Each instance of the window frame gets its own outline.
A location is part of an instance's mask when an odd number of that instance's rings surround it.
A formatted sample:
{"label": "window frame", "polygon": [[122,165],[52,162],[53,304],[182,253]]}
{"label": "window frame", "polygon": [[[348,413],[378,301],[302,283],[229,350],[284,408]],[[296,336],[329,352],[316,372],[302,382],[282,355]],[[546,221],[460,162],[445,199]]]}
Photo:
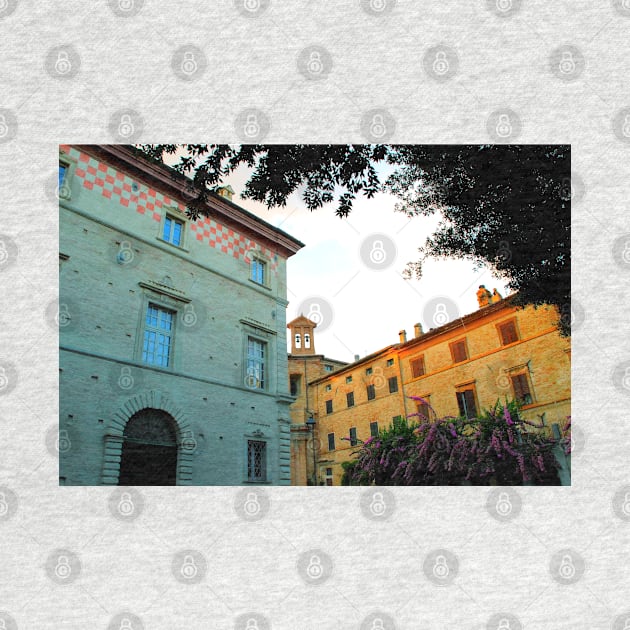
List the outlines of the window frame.
{"label": "window frame", "polygon": [[[466,338],[465,337],[449,343],[449,347],[451,354],[453,364],[459,364],[469,360],[470,356],[469,355]],[[455,354],[455,347],[462,345],[464,352],[464,358],[458,361]]]}
{"label": "window frame", "polygon": [[325,387],[325,392],[328,392],[332,391],[332,385],[330,384],[326,384]]}
{"label": "window frame", "polygon": [[394,359],[392,358],[388,359],[387,359],[386,363],[386,367],[393,367],[394,365]]}
{"label": "window frame", "polygon": [[[247,257],[249,261],[248,268],[248,278],[250,282],[259,287],[262,287],[267,289],[271,289],[271,260],[259,250],[255,249],[256,250],[250,250]],[[262,266],[263,274],[263,283],[254,278],[254,264]]]}
{"label": "window frame", "polygon": [[[336,451],[335,433],[331,432],[327,434],[328,451],[331,452]],[[331,449],[331,445],[332,443],[332,447]]]}
{"label": "window frame", "polygon": [[[524,407],[534,404],[536,399],[535,398],[530,376],[527,370],[520,370],[509,374],[510,382],[514,394],[514,398],[520,404]],[[517,394],[516,388],[514,383],[514,379],[519,379],[523,377],[527,386],[527,394],[530,398],[529,402],[522,402],[518,399]]]}
{"label": "window frame", "polygon": [[371,367],[367,367],[365,371],[366,376],[369,376],[373,374],[373,368]]}
{"label": "window frame", "polygon": [[[465,417],[468,419],[477,417],[479,410],[479,404],[477,396],[476,387],[474,382],[470,382],[456,386],[455,390],[458,409],[458,413],[460,417],[462,416],[459,401],[459,395],[469,391],[472,392],[472,396],[474,408],[474,415],[468,415],[467,411],[469,410],[465,409],[466,412]],[[464,406],[466,402],[464,399]]]}
{"label": "window frame", "polygon": [[61,200],[70,200],[72,196],[72,192],[71,185],[74,177],[74,173],[76,166],[76,160],[68,155],[60,151],[59,154],[59,166],[63,165],[65,167],[65,171],[63,179],[56,189],[58,198]]}
{"label": "window frame", "polygon": [[[501,321],[496,324],[497,331],[500,343],[502,347],[508,346],[513,344],[521,340],[520,333],[517,323],[517,318],[513,316],[513,318]],[[511,324],[513,327],[515,339],[513,341],[505,342],[503,334],[503,328]]]}
{"label": "window frame", "polygon": [[[271,363],[269,355],[269,349],[270,345],[266,340],[262,339],[254,334],[247,332],[245,336],[245,358],[244,367],[245,371],[244,378],[244,382],[247,388],[252,391],[270,391],[270,386],[266,367]],[[250,358],[250,341],[261,346],[262,350],[262,377],[260,380],[254,373],[253,376],[262,383],[262,386],[257,386],[253,387],[248,384],[251,376],[250,371],[250,359],[253,361],[258,359],[256,357]]]}
{"label": "window frame", "polygon": [[[421,422],[423,418],[429,421],[431,420],[431,413],[430,394],[424,394],[424,395],[419,396],[427,401],[426,403],[421,403],[420,401],[416,401],[416,408],[418,414],[423,414],[418,416],[418,417]],[[426,414],[422,413],[422,408],[426,408]]]}
{"label": "window frame", "polygon": [[[289,389],[292,396],[299,396],[301,393],[301,384],[302,374],[289,374]],[[293,384],[296,383],[295,392],[293,394]]]}
{"label": "window frame", "polygon": [[[397,393],[398,393],[399,389],[397,376],[393,376],[388,378],[388,382],[389,392],[390,394]],[[392,389],[392,384],[394,387],[394,389]]]}
{"label": "window frame", "polygon": [[332,399],[328,399],[325,401],[325,405],[326,415],[330,415],[335,412],[334,411],[333,399],[331,398]]}
{"label": "window frame", "polygon": [[[409,359],[409,364],[411,375],[413,379],[419,378],[426,375],[426,371],[425,354]],[[415,366],[421,365],[421,373],[416,374]]]}
{"label": "window frame", "polygon": [[352,391],[348,392],[346,392],[347,409],[355,406],[354,393],[353,391]]}
{"label": "window frame", "polygon": [[[153,295],[144,294],[141,304],[139,314],[134,355],[137,362],[146,368],[168,371],[174,371],[177,367],[177,354],[176,350],[177,334],[177,325],[179,310],[178,305],[171,302],[170,300],[160,299]],[[168,363],[166,366],[146,361],[143,357],[144,353],[144,344],[145,334],[147,326],[146,321],[150,306],[154,306],[159,311],[168,312],[172,314],[169,348]],[[153,326],[149,329],[153,330]]]}
{"label": "window frame", "polygon": [[353,378],[352,375],[348,375],[350,376],[346,376],[345,381],[346,384],[348,384],[352,383]]}
{"label": "window frame", "polygon": [[[269,474],[268,440],[255,436],[246,436],[245,445],[245,475],[246,483],[251,484],[265,484],[270,483]],[[261,464],[262,472],[261,477],[252,477],[250,474],[250,445],[255,443],[259,444],[263,446],[263,463]]]}
{"label": "window frame", "polygon": [[[159,230],[157,238],[159,241],[179,250],[188,252],[187,246],[189,219],[178,210],[174,208],[165,208],[159,224]],[[164,231],[167,220],[181,224],[180,241],[178,245],[173,242],[164,238]]]}
{"label": "window frame", "polygon": [[369,401],[377,399],[376,398],[376,388],[374,384],[368,384],[366,387],[367,400]]}

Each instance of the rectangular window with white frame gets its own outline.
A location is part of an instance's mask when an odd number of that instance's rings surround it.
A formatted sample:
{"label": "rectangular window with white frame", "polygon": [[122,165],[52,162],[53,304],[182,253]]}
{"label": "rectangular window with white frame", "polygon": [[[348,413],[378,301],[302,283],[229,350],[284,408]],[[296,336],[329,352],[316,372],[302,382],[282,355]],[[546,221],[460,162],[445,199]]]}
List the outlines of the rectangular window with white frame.
{"label": "rectangular window with white frame", "polygon": [[166,214],[164,218],[162,229],[162,240],[175,246],[179,247],[183,247],[184,229],[184,222],[168,214]]}
{"label": "rectangular window with white frame", "polygon": [[265,389],[265,367],[266,343],[249,336],[247,342],[247,357],[246,380],[246,385],[253,389]]}
{"label": "rectangular window with white frame", "polygon": [[263,286],[267,284],[267,271],[265,262],[257,258],[252,258],[250,265],[250,279],[254,282]]}
{"label": "rectangular window with white frame", "polygon": [[247,480],[250,482],[263,482],[267,481],[267,463],[266,442],[261,440],[247,440]]}
{"label": "rectangular window with white frame", "polygon": [[172,341],[174,330],[175,312],[158,306],[153,303],[149,303],[147,309],[145,320],[143,335],[142,360],[145,363],[162,367],[169,367],[172,362]]}

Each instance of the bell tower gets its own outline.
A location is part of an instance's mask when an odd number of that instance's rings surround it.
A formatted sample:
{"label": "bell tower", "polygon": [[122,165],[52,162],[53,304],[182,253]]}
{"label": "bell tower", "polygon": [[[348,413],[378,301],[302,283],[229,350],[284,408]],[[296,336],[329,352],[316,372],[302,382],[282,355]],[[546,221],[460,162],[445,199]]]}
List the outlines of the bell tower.
{"label": "bell tower", "polygon": [[315,355],[314,332],[314,328],[318,325],[301,314],[300,316],[287,324],[287,328],[291,331],[291,355]]}

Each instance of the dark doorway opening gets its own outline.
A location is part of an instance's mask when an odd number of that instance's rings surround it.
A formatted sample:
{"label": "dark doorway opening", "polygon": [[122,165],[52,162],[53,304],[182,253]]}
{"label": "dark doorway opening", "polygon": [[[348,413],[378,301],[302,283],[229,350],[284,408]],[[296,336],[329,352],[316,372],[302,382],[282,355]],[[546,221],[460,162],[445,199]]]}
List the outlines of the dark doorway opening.
{"label": "dark doorway opening", "polygon": [[131,417],[124,430],[119,479],[119,485],[175,485],[177,476],[177,445],[175,423],[172,417],[164,411],[153,409],[144,409]]}

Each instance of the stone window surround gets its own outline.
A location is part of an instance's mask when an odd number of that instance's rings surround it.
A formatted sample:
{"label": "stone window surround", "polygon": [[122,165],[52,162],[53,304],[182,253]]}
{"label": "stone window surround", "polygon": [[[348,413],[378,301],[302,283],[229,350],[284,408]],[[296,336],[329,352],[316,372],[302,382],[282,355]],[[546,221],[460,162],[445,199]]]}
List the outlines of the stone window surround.
{"label": "stone window surround", "polygon": [[[243,485],[270,485],[273,483],[272,476],[270,473],[269,466],[270,459],[269,454],[269,447],[271,438],[261,430],[258,429],[251,432],[245,433],[243,437],[243,447],[244,451],[243,462]],[[248,441],[257,441],[265,443],[265,475],[264,479],[258,480],[253,480],[248,478]]]}
{"label": "stone window surround", "polygon": [[[276,383],[272,381],[275,372],[269,368],[275,364],[275,346],[276,332],[263,324],[252,320],[242,319],[238,321],[241,323],[242,341],[242,382],[245,387],[251,391],[262,392],[271,392],[275,391]],[[264,357],[265,375],[263,388],[252,388],[247,386],[248,340],[250,337],[254,340],[264,344],[265,355]]]}
{"label": "stone window surround", "polygon": [[510,387],[513,392],[513,386],[511,377],[516,375],[523,374],[526,376],[530,395],[533,401],[527,405],[523,405],[524,408],[536,404],[537,398],[534,383],[533,374],[531,368],[531,360],[528,361],[508,368],[505,371],[510,379]]}
{"label": "stone window surround", "polygon": [[[271,290],[271,275],[270,271],[272,262],[270,258],[261,251],[260,246],[258,246],[254,249],[249,250],[248,255],[250,261],[250,265],[248,265],[248,277],[249,281],[257,286]],[[253,279],[251,275],[251,262],[256,261],[263,265],[263,282],[261,283]]]}
{"label": "stone window surround", "polygon": [[[177,341],[178,316],[183,305],[192,301],[182,293],[173,288],[151,281],[137,283],[142,288],[140,312],[136,335],[136,341],[134,351],[134,360],[140,363],[160,370],[173,371],[180,367],[176,345]],[[167,310],[174,311],[173,326],[171,333],[171,343],[169,363],[168,367],[161,366],[143,362],[142,357],[143,342],[147,310],[150,303],[154,304],[158,307]]]}
{"label": "stone window surround", "polygon": [[[158,233],[156,237],[157,240],[169,246],[185,252],[189,252],[187,245],[190,230],[189,229],[191,221],[186,215],[180,212],[175,206],[163,208],[162,217],[158,225]],[[182,224],[181,236],[179,246],[164,239],[163,236],[164,225],[167,218],[169,218]]]}

